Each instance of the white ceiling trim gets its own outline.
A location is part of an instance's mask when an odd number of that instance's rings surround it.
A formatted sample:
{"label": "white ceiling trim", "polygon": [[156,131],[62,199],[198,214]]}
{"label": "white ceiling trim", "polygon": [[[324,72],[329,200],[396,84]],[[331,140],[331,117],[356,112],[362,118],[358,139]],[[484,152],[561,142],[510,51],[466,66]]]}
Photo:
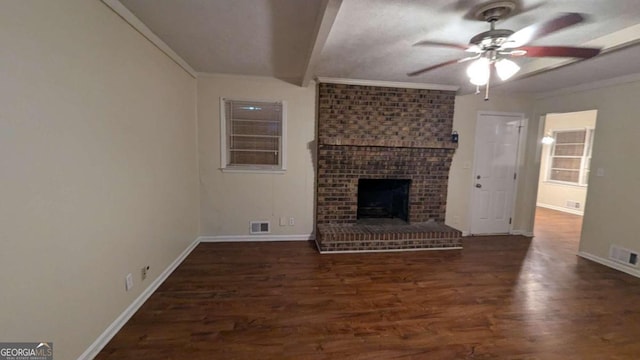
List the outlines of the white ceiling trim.
{"label": "white ceiling trim", "polygon": [[137,31],[148,40],[184,70],[195,79],[198,74],[192,67],[155,34],[140,20],[118,0],[101,0],[104,4],[110,8]]}
{"label": "white ceiling trim", "polygon": [[343,84],[348,85],[376,86],[383,87],[403,88],[420,89],[434,90],[457,91],[461,88],[457,86],[424,83],[402,82],[382,81],[374,80],[354,79],[323,77],[318,77],[317,79],[319,83]]}
{"label": "white ceiling trim", "polygon": [[[580,45],[587,47],[600,47],[602,50],[599,56],[615,51],[621,50],[630,46],[637,45],[640,41],[640,23],[604,36],[593,39]],[[556,69],[581,61],[581,59],[570,59],[545,58],[538,59],[525,66],[522,72],[516,77],[519,79],[528,77]]]}
{"label": "white ceiling trim", "polygon": [[[297,86],[299,86],[300,77],[294,78],[279,78],[270,76],[254,75],[233,74],[227,73],[216,73],[202,72],[198,72],[197,75],[198,78],[225,78],[245,80],[256,81],[264,81],[286,83]],[[313,79],[311,82],[315,82]]]}
{"label": "white ceiling trim", "polygon": [[538,100],[567,94],[587,91],[602,88],[628,83],[631,83],[640,81],[640,72],[635,74],[631,74],[609,79],[602,80],[589,83],[581,84],[576,86],[545,92],[535,94],[534,98]]}
{"label": "white ceiling trim", "polygon": [[307,60],[304,74],[301,83],[301,87],[307,87],[312,79],[323,48],[326,42],[343,0],[323,0],[322,9],[318,17],[315,30],[314,29],[315,39]]}

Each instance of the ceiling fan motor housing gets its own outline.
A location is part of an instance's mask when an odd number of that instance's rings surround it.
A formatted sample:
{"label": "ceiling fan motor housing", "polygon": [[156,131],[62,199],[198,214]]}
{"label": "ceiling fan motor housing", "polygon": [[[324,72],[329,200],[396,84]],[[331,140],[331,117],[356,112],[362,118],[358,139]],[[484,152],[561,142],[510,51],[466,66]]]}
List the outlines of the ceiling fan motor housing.
{"label": "ceiling fan motor housing", "polygon": [[499,20],[504,19],[513,13],[516,9],[516,3],[513,1],[492,1],[478,7],[475,11],[475,18],[481,21],[494,22]]}
{"label": "ceiling fan motor housing", "polygon": [[476,9],[475,14],[476,19],[488,22],[491,24],[491,30],[476,35],[470,40],[470,44],[478,45],[482,50],[486,51],[497,50],[504,44],[508,37],[512,35],[514,31],[503,29],[495,29],[495,22],[505,18],[512,14],[516,8],[516,3],[512,1],[492,1],[481,6]]}
{"label": "ceiling fan motor housing", "polygon": [[495,50],[501,47],[510,35],[514,34],[514,31],[503,29],[494,29],[478,34],[471,38],[470,43],[477,45],[484,50]]}

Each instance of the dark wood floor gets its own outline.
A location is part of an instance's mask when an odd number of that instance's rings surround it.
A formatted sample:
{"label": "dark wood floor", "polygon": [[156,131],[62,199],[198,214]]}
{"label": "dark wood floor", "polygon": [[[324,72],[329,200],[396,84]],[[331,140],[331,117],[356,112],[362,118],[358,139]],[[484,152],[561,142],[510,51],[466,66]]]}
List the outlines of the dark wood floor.
{"label": "dark wood floor", "polygon": [[200,244],[103,350],[97,359],[493,359],[640,359],[640,279],[576,257],[581,217],[539,208],[534,240],[521,237],[497,237],[465,238],[464,250],[320,255],[306,242]]}

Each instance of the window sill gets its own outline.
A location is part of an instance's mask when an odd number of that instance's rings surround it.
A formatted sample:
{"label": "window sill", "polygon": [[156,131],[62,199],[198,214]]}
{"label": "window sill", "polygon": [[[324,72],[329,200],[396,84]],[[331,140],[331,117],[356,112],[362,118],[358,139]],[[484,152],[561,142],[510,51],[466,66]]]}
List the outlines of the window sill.
{"label": "window sill", "polygon": [[220,168],[221,171],[225,173],[249,173],[270,174],[282,174],[286,173],[286,169],[277,169],[255,168],[235,168],[230,167],[226,168]]}
{"label": "window sill", "polygon": [[556,185],[568,187],[585,188],[589,187],[588,186],[588,185],[575,184],[557,181],[550,180],[546,180],[542,182],[551,185]]}

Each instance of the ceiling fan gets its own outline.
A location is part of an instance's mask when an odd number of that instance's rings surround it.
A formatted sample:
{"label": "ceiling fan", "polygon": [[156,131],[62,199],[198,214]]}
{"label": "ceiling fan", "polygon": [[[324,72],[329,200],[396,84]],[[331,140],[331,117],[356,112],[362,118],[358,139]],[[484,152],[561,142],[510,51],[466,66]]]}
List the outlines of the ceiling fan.
{"label": "ceiling fan", "polygon": [[459,49],[474,54],[467,57],[448,61],[424,68],[407,74],[409,76],[416,76],[448,65],[472,61],[467,71],[471,83],[477,86],[478,92],[480,86],[486,85],[486,93],[485,100],[488,100],[488,91],[492,65],[494,67],[499,78],[506,81],[521,69],[516,63],[509,59],[513,57],[569,57],[587,59],[596,56],[601,52],[599,48],[561,46],[525,46],[531,42],[549,34],[577,24],[585,20],[584,16],[578,13],[565,13],[545,22],[528,26],[516,32],[505,29],[495,29],[495,23],[499,20],[505,18],[515,10],[517,4],[512,1],[494,1],[479,8],[474,14],[477,19],[489,22],[490,30],[478,34],[472,37],[467,45],[426,40],[418,42],[413,46],[441,46]]}

